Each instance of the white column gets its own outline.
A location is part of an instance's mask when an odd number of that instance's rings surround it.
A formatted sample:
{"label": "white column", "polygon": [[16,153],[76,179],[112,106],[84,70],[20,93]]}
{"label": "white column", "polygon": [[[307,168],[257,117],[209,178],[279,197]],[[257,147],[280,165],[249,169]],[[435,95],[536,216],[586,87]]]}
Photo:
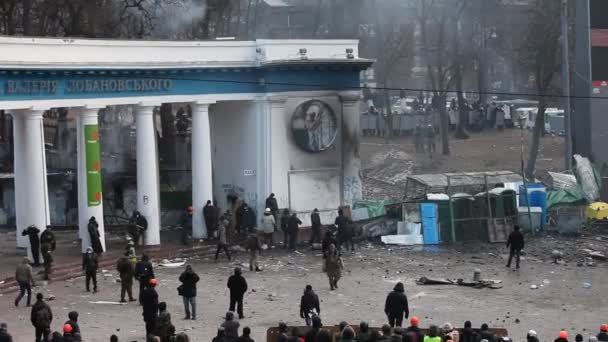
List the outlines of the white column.
{"label": "white column", "polygon": [[193,218],[193,238],[200,239],[207,237],[207,228],[202,214],[202,210],[207,200],[213,200],[213,187],[210,126],[209,121],[209,104],[197,103],[193,103],[192,106],[192,203],[194,209]]}
{"label": "white column", "polygon": [[[280,208],[286,208],[290,206],[290,196],[288,182],[290,166],[290,160],[288,146],[290,130],[288,128],[288,123],[289,119],[286,114],[286,110],[285,105],[287,100],[287,96],[277,96],[268,98],[269,120],[269,129],[268,134],[270,135],[268,143],[270,147],[269,153],[271,170],[266,170],[270,173],[271,192],[274,193]],[[264,200],[270,193],[265,194],[260,194]]]}
{"label": "white column", "polygon": [[362,199],[362,183],[360,174],[361,168],[361,162],[359,150],[360,138],[359,120],[360,112],[360,92],[356,91],[347,91],[339,94],[342,105],[341,130],[342,180],[342,205],[352,205],[354,200]]}
{"label": "white column", "polygon": [[157,142],[156,133],[154,126],[154,122],[153,113],[155,106],[151,105],[140,105],[135,108],[136,117],[137,171],[137,210],[148,220],[148,227],[144,236],[144,245],[160,245],[160,213],[159,190],[159,176]]}
{"label": "white column", "polygon": [[[272,147],[271,126],[270,108],[267,106],[265,101],[255,101],[254,106],[257,116],[257,165],[256,176],[258,199],[264,199],[272,192],[271,188],[272,176],[271,147]],[[257,213],[258,217],[262,217],[265,206],[265,200],[258,200]],[[281,203],[281,207],[286,207],[288,203]]]}
{"label": "white column", "polygon": [[[21,206],[16,208],[17,214],[17,218],[18,236],[26,228],[31,225],[35,225],[41,232],[45,230],[47,225],[48,202],[47,183],[47,176],[45,159],[44,138],[42,121],[43,119],[43,110],[25,110],[14,113],[22,118],[22,123],[18,124],[22,130],[16,136],[20,137],[16,142],[22,145],[18,151],[20,155],[15,155],[16,159],[22,159],[16,163],[19,173],[15,173],[15,192],[21,192],[21,196],[16,204]],[[28,257],[32,260],[31,252],[28,247]],[[29,240],[27,245],[29,248]]]}
{"label": "white column", "polygon": [[94,216],[97,221],[99,226],[100,240],[104,251],[106,250],[104,222],[103,215],[103,202],[101,176],[101,154],[99,142],[100,138],[98,124],[98,108],[85,108],[79,110],[77,121],[77,144],[78,200],[79,237],[81,238],[81,251],[84,253],[91,244],[90,234],[88,232],[88,223],[90,218]]}
{"label": "white column", "polygon": [[17,247],[24,248],[29,247],[29,241],[27,236],[22,236],[21,233],[26,228],[25,221],[27,221],[28,212],[24,192],[22,191],[16,191],[18,187],[26,182],[25,175],[22,164],[25,155],[24,152],[24,120],[22,115],[19,115],[19,112],[12,113],[14,148],[14,159],[13,163],[14,167],[14,181],[15,187],[14,192],[15,196],[16,224],[17,231],[16,232]]}

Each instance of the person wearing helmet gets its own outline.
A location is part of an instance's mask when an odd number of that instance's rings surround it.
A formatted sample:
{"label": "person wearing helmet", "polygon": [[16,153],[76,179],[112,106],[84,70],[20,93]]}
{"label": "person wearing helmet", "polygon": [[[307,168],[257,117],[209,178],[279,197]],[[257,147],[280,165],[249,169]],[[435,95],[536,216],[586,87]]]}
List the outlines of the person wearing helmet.
{"label": "person wearing helmet", "polygon": [[130,220],[129,227],[129,233],[135,245],[139,245],[142,234],[147,230],[148,224],[147,220],[139,211],[135,210]]}
{"label": "person wearing helmet", "polygon": [[35,267],[40,266],[40,240],[39,235],[40,231],[35,225],[31,225],[22,231],[22,236],[28,236],[30,244],[30,248]]}
{"label": "person wearing helmet", "polygon": [[156,321],[158,317],[158,294],[155,288],[157,284],[157,280],[155,278],[151,278],[148,282],[148,286],[144,290],[142,296],[142,304],[143,310],[142,314],[145,324],[146,336],[155,332],[156,325]]}
{"label": "person wearing helmet", "polygon": [[530,330],[527,335],[526,338],[527,342],[539,342],[536,331],[532,330]]}
{"label": "person wearing helmet", "polygon": [[188,245],[189,241],[189,237],[192,233],[193,221],[193,214],[194,210],[192,206],[188,206],[185,213],[181,216],[179,225],[181,229],[181,243],[184,245]]}
{"label": "person wearing helmet", "polygon": [[601,341],[608,342],[608,324],[601,324],[600,328],[600,332],[597,336],[598,341]]}
{"label": "person wearing helmet", "polygon": [[142,303],[142,298],[144,291],[149,285],[149,280],[155,277],[153,267],[147,255],[143,253],[141,260],[136,263],[135,268],[135,277],[140,283],[139,300],[140,306]]}
{"label": "person wearing helmet", "polygon": [[561,330],[559,333],[559,336],[556,340],[555,338],[555,342],[568,342],[568,332],[565,330]]}
{"label": "person wearing helmet", "polygon": [[93,292],[96,293],[98,289],[97,288],[97,276],[96,278],[98,267],[98,259],[97,255],[93,251],[93,247],[87,247],[86,253],[83,255],[82,268],[85,272],[86,278],[85,282],[86,286],[86,291],[90,293],[90,283],[92,279],[93,285]]}

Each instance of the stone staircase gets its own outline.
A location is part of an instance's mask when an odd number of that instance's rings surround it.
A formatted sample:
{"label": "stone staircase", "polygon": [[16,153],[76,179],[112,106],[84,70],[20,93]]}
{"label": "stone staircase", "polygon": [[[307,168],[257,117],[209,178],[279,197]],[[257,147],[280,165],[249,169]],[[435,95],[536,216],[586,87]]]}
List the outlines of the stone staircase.
{"label": "stone staircase", "polygon": [[[173,245],[165,246],[154,246],[138,248],[137,255],[144,253],[148,254],[152,260],[158,261],[163,259],[182,258],[187,258],[195,256],[204,257],[208,257],[214,255],[216,246],[215,242],[201,242],[188,246],[177,246]],[[54,265],[49,282],[63,281],[69,279],[84,276],[82,268],[82,262],[80,258],[76,258],[77,260],[59,265]],[[105,269],[114,271],[117,260],[124,254],[124,250],[110,250],[99,257],[99,270]],[[14,277],[9,277],[4,279],[0,283],[0,294],[5,294],[18,291],[18,286]],[[44,281],[42,267],[34,269],[34,276],[36,284],[40,284]]]}

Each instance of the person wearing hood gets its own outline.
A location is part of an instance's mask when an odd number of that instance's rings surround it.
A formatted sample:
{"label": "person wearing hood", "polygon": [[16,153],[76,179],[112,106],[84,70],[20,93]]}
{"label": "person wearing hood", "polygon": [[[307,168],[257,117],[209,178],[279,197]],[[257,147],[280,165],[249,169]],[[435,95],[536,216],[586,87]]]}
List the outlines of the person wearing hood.
{"label": "person wearing hood", "polygon": [[212,342],[225,342],[225,332],[223,327],[219,327],[217,331],[217,335],[212,339]]}
{"label": "person wearing hood", "polygon": [[330,290],[334,291],[333,290],[338,288],[338,282],[341,277],[341,273],[344,268],[342,258],[341,258],[335,245],[331,244],[329,248],[325,261],[324,266],[324,270],[327,274],[329,280],[330,286]]}
{"label": "person wearing hood", "polygon": [[464,326],[464,328],[460,337],[460,342],[477,342],[477,336],[476,332],[472,329],[472,323],[469,321],[465,321]]}
{"label": "person wearing hood", "polygon": [[93,285],[93,292],[96,293],[98,289],[97,286],[97,278],[96,276],[98,268],[98,259],[97,255],[93,252],[93,248],[87,247],[86,253],[83,255],[82,268],[85,272],[86,280],[86,291],[90,293],[90,283],[92,279]]}
{"label": "person wearing hood", "polygon": [[225,253],[228,258],[228,261],[231,261],[231,257],[228,249],[227,236],[227,228],[229,224],[229,221],[226,215],[219,220],[217,235],[218,239],[217,247],[215,255],[215,261],[217,261],[219,256],[220,251],[223,249]]}
{"label": "person wearing hood", "polygon": [[556,338],[555,341],[556,342],[568,342],[568,332],[565,330],[561,330],[559,333],[557,340]]}
{"label": "person wearing hood", "polygon": [[31,303],[31,287],[35,285],[33,275],[32,268],[29,263],[29,259],[27,257],[23,258],[23,259],[21,264],[17,266],[15,274],[15,280],[17,281],[19,288],[19,294],[15,300],[14,303],[16,307],[18,306],[20,301],[24,296],[27,291],[27,298],[26,305],[29,307]]}
{"label": "person wearing hood", "polygon": [[405,330],[404,337],[404,342],[423,342],[424,336],[424,335],[419,327],[420,321],[418,317],[413,315],[410,319],[410,326]]}
{"label": "person wearing hood", "polygon": [[230,311],[225,314],[225,320],[221,325],[224,329],[225,338],[225,342],[235,342],[238,338],[238,328],[240,327],[240,323],[234,319],[234,313]]}
{"label": "person wearing hood", "polygon": [[149,284],[149,281],[155,277],[153,267],[147,255],[143,253],[141,260],[136,263],[135,268],[135,278],[140,282],[139,300],[140,306],[142,303],[142,296],[144,292],[145,288],[147,288]]}
{"label": "person wearing hood", "polygon": [[182,284],[180,287],[181,291],[180,295],[183,297],[183,301],[185,312],[185,319],[188,320],[189,319],[196,320],[196,303],[197,287],[197,283],[200,279],[197,273],[195,273],[191,265],[187,265],[185,271],[180,275],[179,280]]}
{"label": "person wearing hood", "polygon": [[147,229],[148,225],[147,219],[142,215],[139,211],[135,210],[130,220],[129,229],[129,234],[134,242],[135,246],[140,244],[140,238]]}
{"label": "person wearing hood", "polygon": [[70,319],[63,324],[69,324],[72,328],[72,332],[76,333],[81,334],[80,327],[79,329],[78,319],[79,315],[77,311],[72,311],[68,313],[68,318]]}
{"label": "person wearing hood", "polygon": [[242,206],[237,210],[237,218],[238,226],[237,231],[245,233],[252,233],[256,226],[256,215],[254,211],[250,208],[246,202],[243,202]]}
{"label": "person wearing hood", "polygon": [[91,246],[93,250],[96,254],[100,254],[103,253],[103,248],[101,243],[99,229],[99,225],[96,220],[96,219],[93,215],[90,219],[87,227],[90,238],[91,244]]}
{"label": "person wearing hood", "polygon": [[12,336],[8,333],[7,324],[3,322],[1,323],[0,324],[0,342],[13,342]]}
{"label": "person wearing hood", "polygon": [[351,252],[354,252],[354,246],[353,237],[354,233],[353,231],[352,222],[349,218],[344,215],[342,208],[338,209],[338,216],[335,220],[334,224],[338,230],[338,244],[337,246],[340,253],[343,245],[347,245],[346,246],[347,251],[350,245]]}
{"label": "person wearing hood", "polygon": [[243,308],[243,298],[248,288],[248,285],[245,279],[242,275],[242,270],[238,267],[234,271],[234,275],[230,276],[228,280],[227,285],[230,291],[230,303],[229,308],[230,312],[234,312],[236,306],[239,319],[244,319]]}
{"label": "person wearing hood", "polygon": [[288,231],[289,239],[288,243],[290,252],[291,251],[295,251],[298,243],[299,227],[302,223],[302,221],[298,218],[296,212],[292,213],[288,220],[288,225],[287,229]]}
{"label": "person wearing hood", "polygon": [[392,292],[387,296],[385,304],[385,314],[387,315],[389,323],[391,327],[401,327],[404,317],[407,318],[409,317],[409,310],[408,301],[406,296],[404,292],[404,286],[402,282],[398,282],[395,286]]}
{"label": "person wearing hood", "polygon": [[322,226],[320,217],[319,212],[317,208],[315,208],[311,214],[311,235],[310,244],[319,243],[321,242],[321,228]]}
{"label": "person wearing hood", "polygon": [[123,256],[117,261],[116,269],[119,273],[120,278],[121,282],[121,297],[120,302],[125,304],[125,294],[128,294],[129,301],[135,301],[132,294],[132,289],[134,273],[134,266],[129,257]]}
{"label": "person wearing hood", "polygon": [[312,317],[319,316],[320,314],[320,307],[318,295],[313,291],[312,285],[307,285],[301,298],[300,311],[300,317],[306,320],[305,321],[307,326],[312,326]]}
{"label": "person wearing hood", "polygon": [[265,208],[266,208],[270,209],[271,213],[275,220],[276,222],[278,212],[279,210],[278,203],[277,201],[274,193],[271,193],[267,199],[265,201]]}
{"label": "person wearing hood", "polygon": [[482,324],[478,334],[478,342],[485,339],[489,342],[496,342],[496,336],[489,331],[489,329],[488,324],[484,323],[485,324]]}
{"label": "person wearing hood", "polygon": [[155,287],[157,284],[157,280],[153,278],[149,280],[149,284],[144,290],[142,296],[142,304],[143,310],[142,314],[145,324],[146,336],[155,333],[156,324],[156,320],[158,317],[158,294],[155,289]]}
{"label": "person wearing hood", "polygon": [[203,208],[203,217],[207,230],[209,236],[214,236],[214,233],[217,227],[218,220],[216,207],[214,205],[211,200],[208,200]]}
{"label": "person wearing hood", "polygon": [[269,247],[274,245],[273,236],[274,232],[276,228],[276,222],[274,217],[270,208],[266,208],[263,216],[261,222],[261,230],[264,235],[264,241]]}
{"label": "person wearing hood", "polygon": [[600,332],[597,336],[598,341],[607,342],[608,342],[608,324],[601,324],[600,328]]}
{"label": "person wearing hood", "polygon": [[40,342],[47,341],[50,333],[50,326],[52,322],[53,318],[52,310],[48,304],[44,302],[44,298],[42,293],[38,293],[36,296],[37,302],[32,306],[30,318],[31,322],[35,329],[36,342]]}
{"label": "person wearing hood", "polygon": [[28,236],[30,244],[30,248],[35,267],[40,266],[40,242],[39,235],[40,231],[35,225],[31,225],[22,231],[22,236]]}
{"label": "person wearing hood", "polygon": [[450,339],[455,342],[459,342],[460,335],[458,331],[459,330],[454,329],[451,323],[450,324],[449,322],[444,324],[442,331],[445,337]]}

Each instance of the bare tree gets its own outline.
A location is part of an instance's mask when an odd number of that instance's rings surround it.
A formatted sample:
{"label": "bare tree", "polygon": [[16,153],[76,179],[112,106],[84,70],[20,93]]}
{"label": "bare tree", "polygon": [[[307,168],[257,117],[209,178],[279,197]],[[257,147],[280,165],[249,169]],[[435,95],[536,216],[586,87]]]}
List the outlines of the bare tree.
{"label": "bare tree", "polygon": [[525,169],[525,176],[529,179],[534,179],[535,166],[540,146],[540,139],[545,129],[545,113],[548,97],[551,93],[559,90],[552,86],[555,78],[561,67],[560,52],[560,10],[561,2],[553,0],[536,0],[532,3],[529,24],[525,40],[517,51],[519,63],[527,69],[532,77],[539,103],[538,110],[535,120],[531,146],[530,148],[528,162]]}

